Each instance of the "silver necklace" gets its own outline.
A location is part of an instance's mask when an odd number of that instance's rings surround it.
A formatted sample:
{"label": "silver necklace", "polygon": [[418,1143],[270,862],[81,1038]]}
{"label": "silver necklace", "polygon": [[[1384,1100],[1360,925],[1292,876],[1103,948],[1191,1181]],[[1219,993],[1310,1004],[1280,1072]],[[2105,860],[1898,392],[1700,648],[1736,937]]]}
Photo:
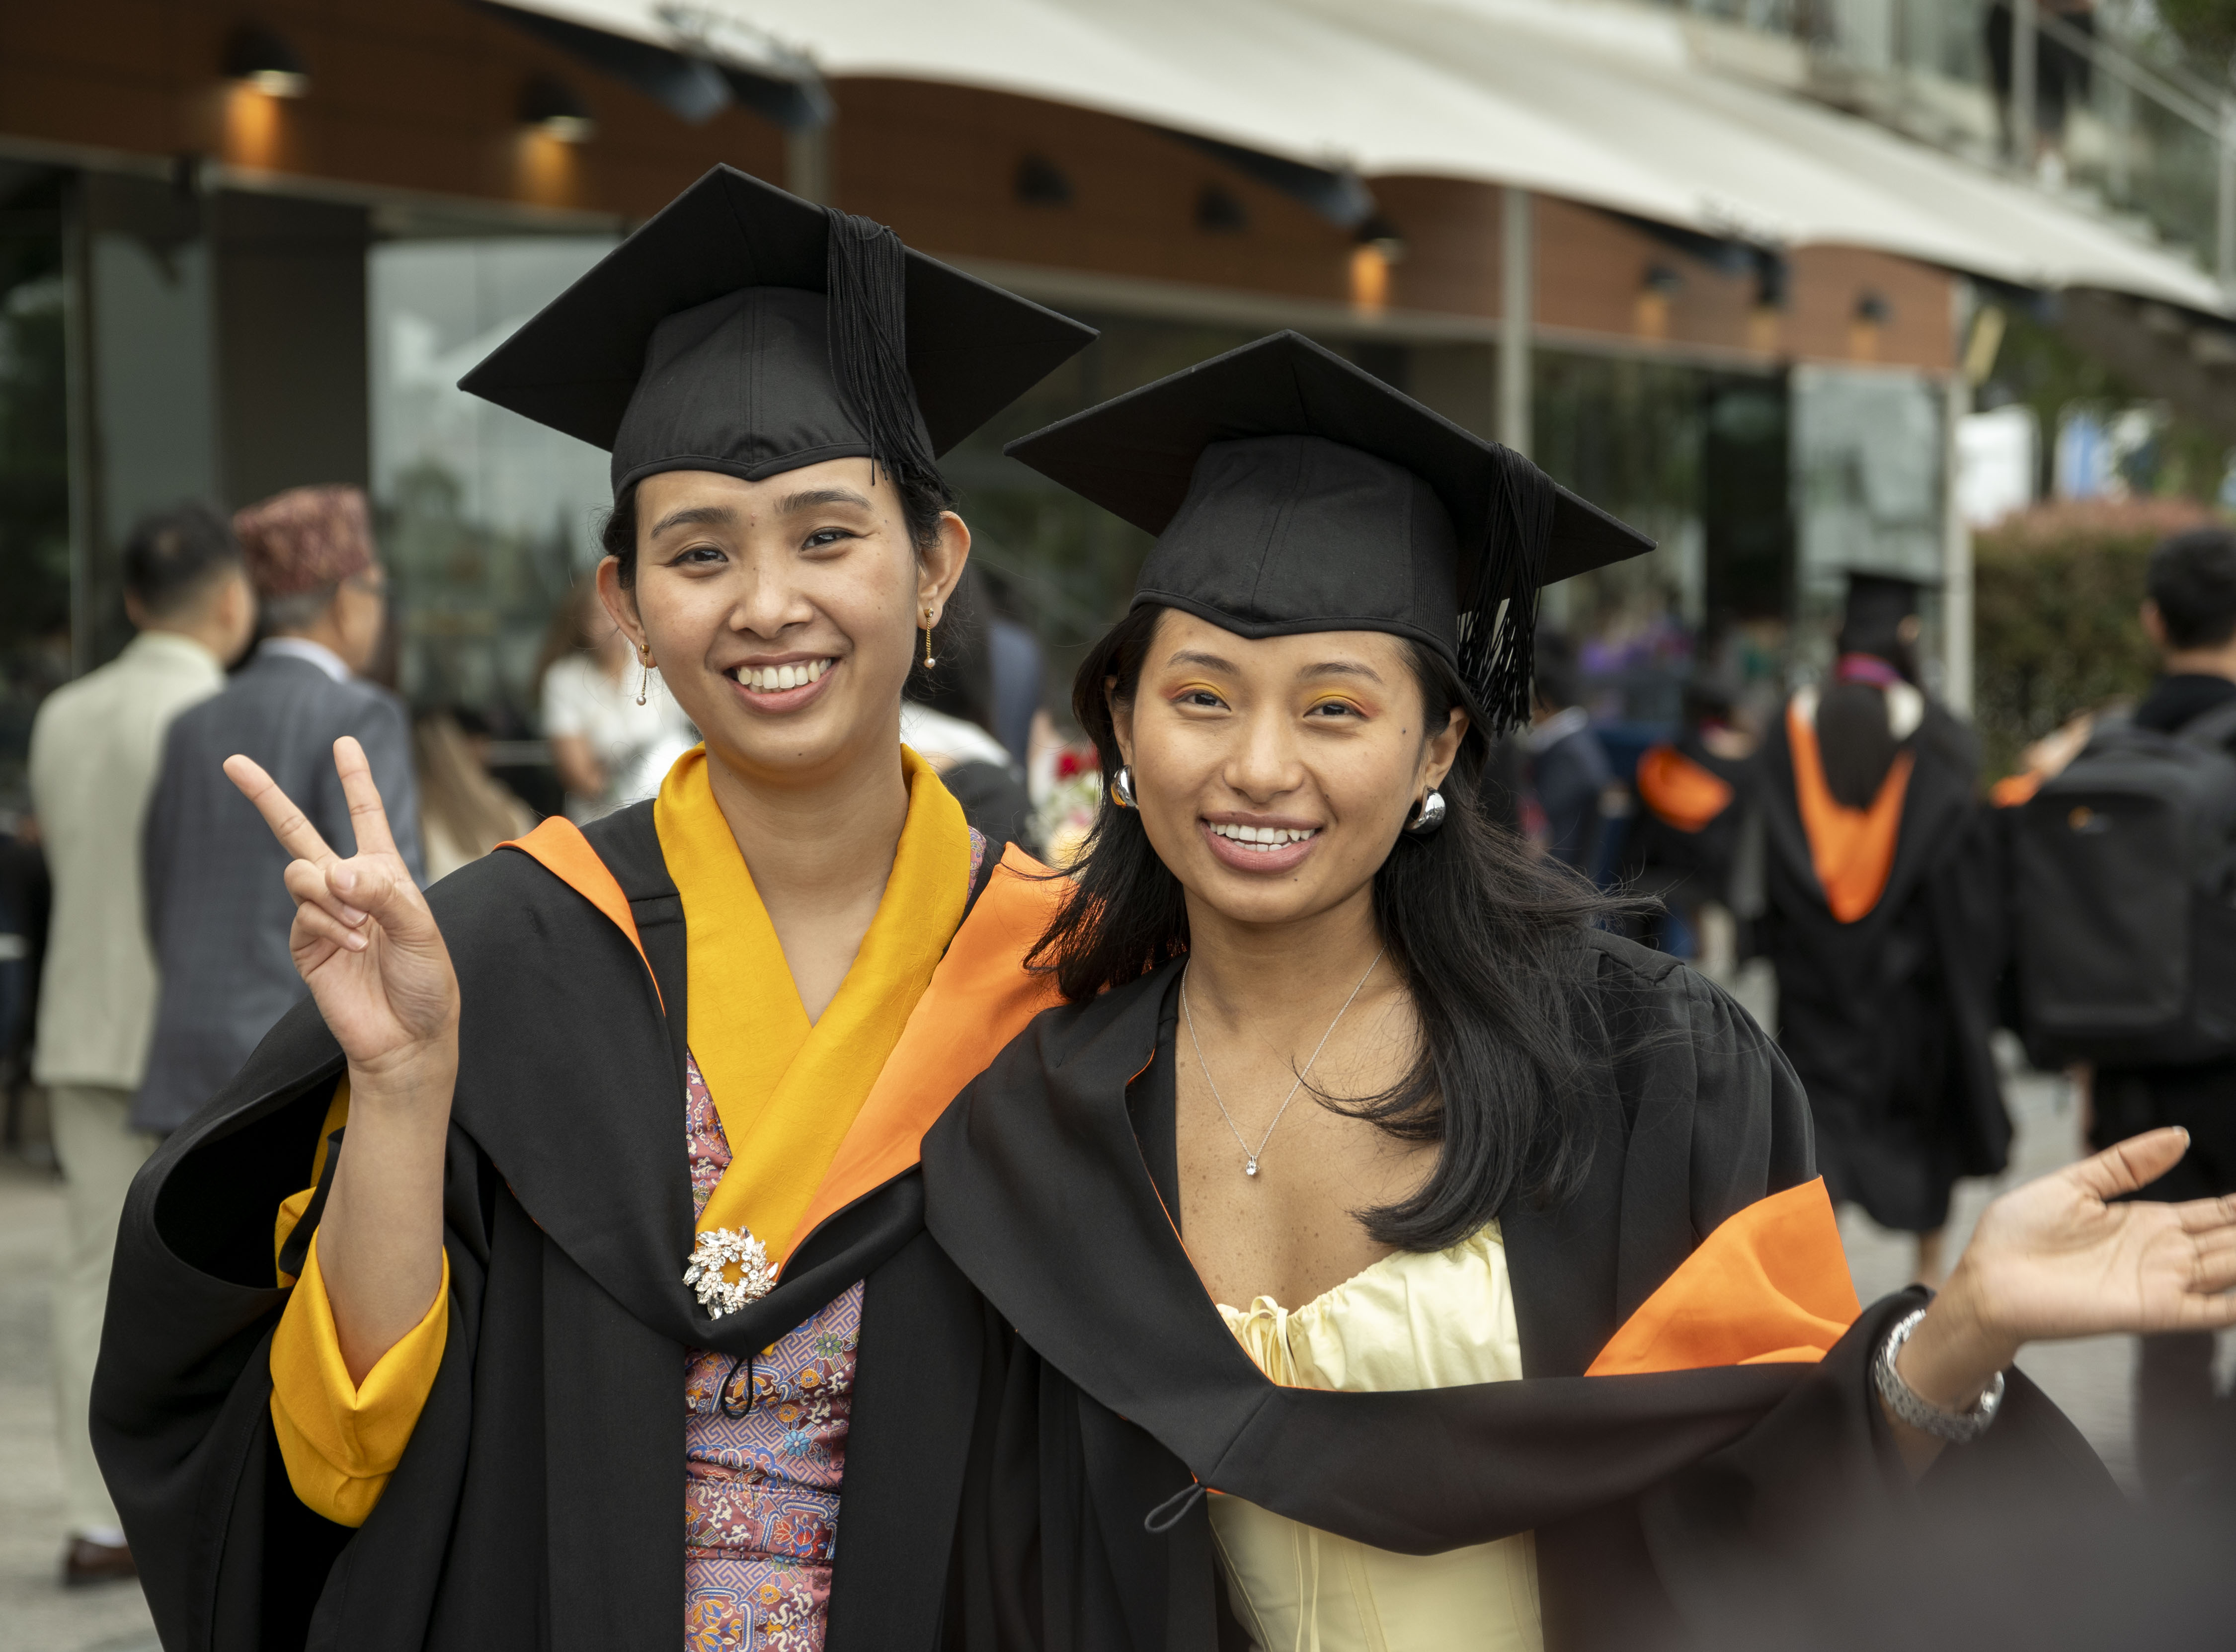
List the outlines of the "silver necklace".
{"label": "silver necklace", "polygon": [[1386,948],[1380,948],[1327,1029],[1288,1092],[1254,1151],[1244,1138],[1221,1098],[1204,1058],[1187,998],[1186,970],[1180,983],[1180,997],[1199,1066],[1231,1134],[1246,1155],[1245,1175],[1254,1177],[1258,1174],[1260,1158],[1271,1137],[1336,1027],[1378,965]]}

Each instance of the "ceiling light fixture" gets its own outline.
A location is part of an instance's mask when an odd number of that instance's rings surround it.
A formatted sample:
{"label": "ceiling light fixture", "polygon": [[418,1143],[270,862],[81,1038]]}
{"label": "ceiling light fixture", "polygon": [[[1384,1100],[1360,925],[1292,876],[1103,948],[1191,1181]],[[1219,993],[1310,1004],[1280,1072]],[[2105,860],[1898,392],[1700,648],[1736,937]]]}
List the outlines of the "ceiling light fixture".
{"label": "ceiling light fixture", "polygon": [[1373,249],[1384,262],[1394,265],[1404,260],[1410,248],[1403,234],[1394,223],[1378,212],[1373,212],[1362,220],[1354,232],[1354,244]]}
{"label": "ceiling light fixture", "polygon": [[1060,207],[1070,206],[1074,199],[1074,187],[1069,175],[1056,163],[1042,154],[1029,154],[1020,160],[1013,179],[1013,194],[1021,205],[1037,207]]}
{"label": "ceiling light fixture", "polygon": [[301,57],[286,38],[264,25],[248,23],[235,30],[227,40],[224,57],[224,76],[275,98],[299,98],[308,94],[311,79]]}
{"label": "ceiling light fixture", "polygon": [[519,118],[524,125],[561,142],[580,144],[589,141],[595,135],[596,122],[586,104],[566,81],[549,74],[537,74],[524,84],[519,107]]}

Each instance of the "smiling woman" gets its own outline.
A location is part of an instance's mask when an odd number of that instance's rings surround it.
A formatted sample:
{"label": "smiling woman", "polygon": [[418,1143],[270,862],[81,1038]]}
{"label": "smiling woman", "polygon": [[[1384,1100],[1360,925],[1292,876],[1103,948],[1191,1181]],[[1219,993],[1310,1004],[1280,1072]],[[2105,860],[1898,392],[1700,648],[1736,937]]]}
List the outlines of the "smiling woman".
{"label": "smiling woman", "polygon": [[900,698],[919,634],[936,629],[970,550],[936,457],[1088,340],[1088,330],[904,249],[891,232],[717,168],[477,367],[465,388],[611,451],[615,503],[596,585],[606,612],[705,736],[646,801],[579,828],[557,819],[421,894],[403,872],[360,753],[337,748],[360,852],[339,858],[253,762],[227,768],[292,852],[295,959],[312,998],[282,1022],[229,1089],[159,1152],[118,1261],[99,1447],[167,1644],[439,1648],[933,1647],[941,1635],[943,1533],[960,1504],[979,1330],[967,1291],[923,1241],[916,1147],[929,1120],[1053,994],[1021,958],[1050,906],[1038,867],[973,831],[932,770],[899,744]]}
{"label": "smiling woman", "polygon": [[[2110,1202],[2180,1157],[2181,1133],[2160,1131],[1998,1200],[1942,1295],[1856,1302],[1793,1072],[1747,1015],[1699,976],[1593,926],[1606,904],[1483,819],[1474,799],[1485,739],[1527,716],[1536,587],[1644,549],[1643,542],[1535,471],[1292,334],[1204,364],[1012,444],[1014,455],[1158,535],[1128,616],[1088,655],[1073,700],[1115,780],[1065,908],[1041,943],[1068,999],[962,1095],[923,1144],[929,1229],[1009,1333],[1004,1391],[1033,1398],[1015,1431],[1014,1497],[977,1537],[988,1619],[1084,1652],[1152,1652],[1221,1644],[1216,1578],[1251,1644],[1349,1652],[1722,1644],[1757,1582],[1787,1583],[1812,1536],[1849,1547],[1942,1495],[2107,1506],[2117,1494],[2076,1433],[2009,1363],[2027,1339],[2236,1321],[2236,1201],[2154,1208]],[[1808,1621],[1779,1644],[1827,1642]],[[1952,1443],[1962,1469],[1929,1473]]]}

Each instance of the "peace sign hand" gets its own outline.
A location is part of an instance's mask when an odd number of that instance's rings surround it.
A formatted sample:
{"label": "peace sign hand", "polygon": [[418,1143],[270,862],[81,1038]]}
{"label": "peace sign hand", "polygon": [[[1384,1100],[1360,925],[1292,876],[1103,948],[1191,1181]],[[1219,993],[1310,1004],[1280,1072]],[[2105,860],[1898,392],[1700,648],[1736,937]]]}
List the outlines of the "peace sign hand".
{"label": "peace sign hand", "polygon": [[286,885],[298,905],[290,939],[293,961],[351,1063],[353,1085],[417,1089],[428,1074],[456,1070],[459,1002],[457,982],[444,939],[393,839],[366,758],[356,739],[344,736],[334,744],[335,767],[349,805],[359,852],[346,859],[338,855],[266,773],[246,755],[227,758],[224,772],[258,810],[283,847],[294,856],[285,872]]}

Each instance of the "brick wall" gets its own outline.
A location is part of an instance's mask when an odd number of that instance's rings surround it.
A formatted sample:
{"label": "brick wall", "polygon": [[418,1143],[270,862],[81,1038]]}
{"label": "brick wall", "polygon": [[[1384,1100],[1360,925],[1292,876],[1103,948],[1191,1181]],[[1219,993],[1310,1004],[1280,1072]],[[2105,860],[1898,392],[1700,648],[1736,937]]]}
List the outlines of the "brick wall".
{"label": "brick wall", "polygon": [[[651,101],[460,0],[269,0],[252,13],[299,50],[313,81],[309,97],[276,100],[222,81],[224,42],[250,10],[189,0],[22,2],[0,7],[0,137],[155,158],[195,154],[365,193],[396,192],[643,218],[717,160],[779,181],[785,174],[783,136],[770,124],[735,109],[694,128]],[[839,82],[833,171],[838,200],[938,253],[1340,305],[1358,296],[1351,238],[1299,203],[1172,137],[1125,120],[1000,93],[901,81]],[[1822,247],[1795,253],[1783,308],[1760,309],[1753,273],[1722,270],[1624,220],[1573,201],[1539,202],[1537,317],[1558,336],[1638,351],[1877,362],[1947,370],[1954,357],[1946,274],[1882,253]],[[1386,303],[1394,309],[1495,319],[1499,292],[1500,192],[1482,183],[1400,176],[1374,182],[1383,211],[1404,235],[1406,256],[1386,272]],[[516,116],[523,88],[536,74],[556,74],[576,90],[598,122],[595,139],[576,147],[523,129]],[[1018,187],[1028,166],[1041,183],[1039,201]]]}

